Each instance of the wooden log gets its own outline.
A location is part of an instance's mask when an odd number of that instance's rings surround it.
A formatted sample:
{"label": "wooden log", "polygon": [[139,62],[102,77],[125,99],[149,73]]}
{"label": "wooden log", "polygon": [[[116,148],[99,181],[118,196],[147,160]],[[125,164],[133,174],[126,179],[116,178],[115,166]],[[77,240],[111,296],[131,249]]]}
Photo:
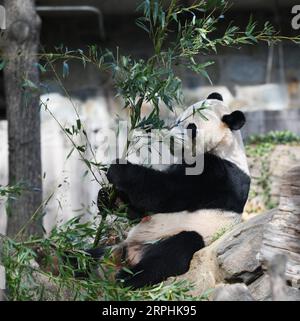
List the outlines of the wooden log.
{"label": "wooden log", "polygon": [[295,166],[284,175],[283,174],[281,189],[280,202],[278,210],[274,215],[271,221],[266,226],[264,231],[262,245],[259,257],[262,265],[266,270],[269,264],[275,255],[280,254],[286,255],[287,261],[285,275],[287,281],[294,287],[300,288],[300,166]]}

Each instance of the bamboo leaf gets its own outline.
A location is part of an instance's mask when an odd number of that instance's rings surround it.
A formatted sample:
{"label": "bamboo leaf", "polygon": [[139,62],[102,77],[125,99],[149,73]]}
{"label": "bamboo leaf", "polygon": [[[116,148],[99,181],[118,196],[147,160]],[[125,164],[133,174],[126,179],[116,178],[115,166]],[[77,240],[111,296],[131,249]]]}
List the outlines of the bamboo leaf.
{"label": "bamboo leaf", "polygon": [[3,58],[3,61],[1,58],[0,63],[0,71],[4,69],[6,64],[6,62]]}
{"label": "bamboo leaf", "polygon": [[63,78],[66,78],[69,74],[69,66],[67,62],[65,60],[63,63]]}
{"label": "bamboo leaf", "polygon": [[79,119],[76,120],[77,129],[80,130],[82,126],[81,125],[81,120]]}

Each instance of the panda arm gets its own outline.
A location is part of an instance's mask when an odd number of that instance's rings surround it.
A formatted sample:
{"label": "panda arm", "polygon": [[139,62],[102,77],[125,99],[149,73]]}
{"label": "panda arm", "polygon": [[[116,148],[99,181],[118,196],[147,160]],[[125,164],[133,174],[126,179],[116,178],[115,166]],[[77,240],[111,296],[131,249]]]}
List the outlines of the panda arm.
{"label": "panda arm", "polygon": [[139,165],[128,163],[124,164],[115,164],[111,165],[108,171],[107,177],[110,183],[113,184],[121,198],[125,201],[137,216],[143,217],[145,215],[149,215],[149,212],[153,213],[164,212],[171,212],[174,208],[170,208],[173,199],[180,196],[184,188],[182,179],[182,175],[178,174],[174,175],[174,171],[163,172],[159,171]]}
{"label": "panda arm", "polygon": [[139,165],[129,163],[125,164],[115,164],[110,167],[108,173],[108,179],[115,187],[118,192],[122,195],[121,199],[127,203],[132,211],[134,218],[157,213],[171,213],[185,210],[192,211],[203,208],[223,208],[223,203],[228,201],[231,197],[232,191],[228,177],[228,173],[224,161],[213,155],[205,155],[203,172],[198,175],[186,175],[186,165],[171,165],[167,171],[159,171]]}
{"label": "panda arm", "polygon": [[158,171],[151,168],[145,167],[141,165],[133,164],[128,162],[125,164],[115,164],[111,165],[108,171],[107,176],[110,183],[114,185],[116,189],[122,192],[137,192],[141,196],[145,193],[149,193],[155,189],[160,188],[163,181],[169,180],[170,173],[162,172]]}

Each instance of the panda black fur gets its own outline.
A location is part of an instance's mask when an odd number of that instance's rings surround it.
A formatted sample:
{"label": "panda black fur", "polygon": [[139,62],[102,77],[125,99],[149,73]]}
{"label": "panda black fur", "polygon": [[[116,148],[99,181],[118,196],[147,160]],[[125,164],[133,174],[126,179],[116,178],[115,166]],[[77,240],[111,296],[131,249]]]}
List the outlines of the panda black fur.
{"label": "panda black fur", "polygon": [[123,243],[116,247],[115,252],[125,259],[133,274],[128,273],[124,270],[119,271],[116,278],[124,280],[125,285],[135,288],[158,283],[171,276],[175,276],[187,272],[194,253],[205,246],[204,240],[215,231],[215,226],[211,228],[207,223],[208,218],[219,215],[233,217],[241,214],[248,196],[250,181],[246,158],[239,130],[245,123],[245,118],[242,112],[238,111],[231,113],[223,103],[221,94],[213,93],[205,100],[206,108],[202,111],[208,120],[199,117],[193,112],[203,105],[203,101],[188,108],[178,119],[178,125],[174,131],[192,129],[191,139],[196,139],[199,126],[207,134],[204,141],[204,171],[199,175],[186,175],[186,168],[194,165],[180,164],[175,164],[162,171],[131,163],[111,165],[108,172],[108,179],[114,186],[120,198],[129,205],[130,215],[135,218],[151,214],[151,216],[143,219],[129,233],[127,238]]}

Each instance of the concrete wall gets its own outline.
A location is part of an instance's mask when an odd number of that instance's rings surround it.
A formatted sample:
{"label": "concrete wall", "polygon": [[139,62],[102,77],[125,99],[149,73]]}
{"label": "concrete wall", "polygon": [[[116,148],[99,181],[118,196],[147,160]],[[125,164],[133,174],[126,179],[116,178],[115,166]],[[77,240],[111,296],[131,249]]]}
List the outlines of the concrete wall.
{"label": "concrete wall", "polygon": [[[288,98],[288,105],[294,107],[300,107],[300,47],[290,42],[284,42],[281,47],[275,45],[272,56],[270,53],[270,49],[265,42],[255,46],[245,46],[241,49],[235,48],[220,48],[217,54],[207,53],[198,57],[199,62],[213,61],[216,63],[207,69],[214,86],[226,86],[233,96],[237,95],[236,86],[254,86],[269,83],[286,85],[286,94]],[[115,51],[118,46],[121,54],[128,54],[134,57],[147,59],[153,52],[151,43],[144,31],[138,28],[135,24],[136,17],[131,15],[104,15],[104,22],[105,32],[108,38],[104,41],[100,41],[97,18],[92,16],[59,16],[45,15],[43,19],[43,25],[41,37],[44,46],[50,49],[61,42],[70,48],[84,48],[87,44],[96,43],[103,48],[108,48]],[[90,65],[84,71],[80,63],[70,63],[70,76],[64,82],[68,90],[77,95],[83,96],[101,91],[106,95],[111,96],[113,92],[112,85],[105,75]],[[221,35],[232,20],[243,29],[248,21],[250,14],[259,22],[259,27],[263,26],[264,22],[269,20],[276,25],[276,19],[272,8],[261,10],[249,10],[229,11],[221,23],[216,34]],[[178,65],[177,72],[183,81],[185,88],[192,89],[210,85],[208,80]],[[290,7],[281,8],[278,28],[284,35],[293,35],[298,34],[291,29],[290,22],[292,18]],[[49,83],[50,89],[60,91],[61,89],[50,79],[52,75],[47,75],[44,80]],[[273,61],[269,74],[267,65],[271,56]],[[264,100],[260,100],[260,106],[264,109]],[[61,64],[57,69],[61,73]]]}
{"label": "concrete wall", "polygon": [[[96,201],[98,192],[100,187],[94,176],[90,174],[86,165],[76,150],[71,153],[73,146],[67,137],[62,131],[60,127],[50,114],[42,108],[41,113],[41,147],[42,168],[43,200],[47,203],[43,209],[45,215],[43,219],[45,231],[49,232],[56,224],[60,224],[77,215],[83,215],[85,219],[91,219],[97,212]],[[71,128],[71,126],[76,124],[77,115],[75,113],[73,104],[75,105],[92,147],[94,156],[88,148],[85,154],[86,159],[92,160],[100,163],[104,158],[105,153],[103,146],[103,140],[107,135],[108,130],[111,118],[107,110],[106,104],[102,97],[97,97],[93,100],[89,100],[83,103],[78,100],[73,100],[73,103],[67,98],[57,94],[42,95],[41,100],[54,115],[61,125],[65,128]],[[0,153],[1,157],[0,166],[0,185],[6,186],[8,183],[8,146],[7,121],[4,120],[0,122]],[[4,233],[6,228],[6,198],[0,196],[0,233]],[[77,146],[81,146],[85,144],[87,138],[83,135],[74,135],[73,140]],[[98,181],[102,181],[103,175],[94,168],[93,169]]]}
{"label": "concrete wall", "polygon": [[[268,75],[267,68],[270,49],[266,43],[262,43],[256,46],[245,46],[241,49],[225,48],[220,48],[217,54],[208,54],[197,57],[201,63],[212,59],[216,63],[209,67],[208,71],[214,86],[226,86],[231,93],[235,97],[237,93],[236,86],[252,86],[265,84],[267,79],[271,83],[286,85],[286,94],[288,98],[288,106],[300,107],[300,47],[290,42],[283,42],[282,47],[276,46],[273,53],[273,62],[270,75]],[[85,48],[89,44],[97,44],[103,48],[108,48],[115,51],[118,46],[121,54],[129,54],[134,57],[147,59],[152,53],[151,43],[144,31],[138,28],[135,24],[136,17],[128,12],[113,13],[106,5],[104,9],[104,26],[107,37],[105,41],[100,39],[98,19],[96,15],[67,13],[59,14],[42,14],[41,44],[50,52],[54,47],[62,43],[70,49]],[[239,5],[237,11],[235,6],[226,14],[216,33],[222,34],[226,26],[232,21],[243,29],[248,21],[250,14],[259,22],[260,27],[267,21],[271,21],[285,35],[296,35],[297,31],[291,29],[291,21],[292,17],[290,4],[279,8],[281,16],[277,17],[272,6],[257,6],[260,10],[250,7],[240,9],[242,1]],[[84,70],[81,63],[71,62],[70,67],[70,76],[63,82],[67,89],[75,95],[84,98],[99,94],[106,96],[113,96],[112,84],[105,74],[101,73],[95,67],[88,65]],[[178,66],[177,71],[179,76],[183,79],[184,87],[191,89],[210,85],[206,79],[189,71],[185,70],[182,66]],[[50,72],[41,78],[46,84],[50,92],[63,92]],[[2,119],[3,117],[3,93],[0,73],[0,106],[2,100]],[[61,75],[62,67],[60,63],[56,68]],[[264,109],[264,100],[261,100],[259,105]],[[48,4],[47,1],[39,1],[41,5]],[[90,1],[85,4],[92,4],[97,2]]]}
{"label": "concrete wall", "polygon": [[251,135],[264,134],[268,133],[270,131],[278,130],[282,131],[284,130],[288,130],[300,135],[300,109],[287,109],[289,110],[275,111],[261,111],[249,112],[245,113],[247,121],[245,126],[242,130],[242,135],[244,139],[245,139]]}

